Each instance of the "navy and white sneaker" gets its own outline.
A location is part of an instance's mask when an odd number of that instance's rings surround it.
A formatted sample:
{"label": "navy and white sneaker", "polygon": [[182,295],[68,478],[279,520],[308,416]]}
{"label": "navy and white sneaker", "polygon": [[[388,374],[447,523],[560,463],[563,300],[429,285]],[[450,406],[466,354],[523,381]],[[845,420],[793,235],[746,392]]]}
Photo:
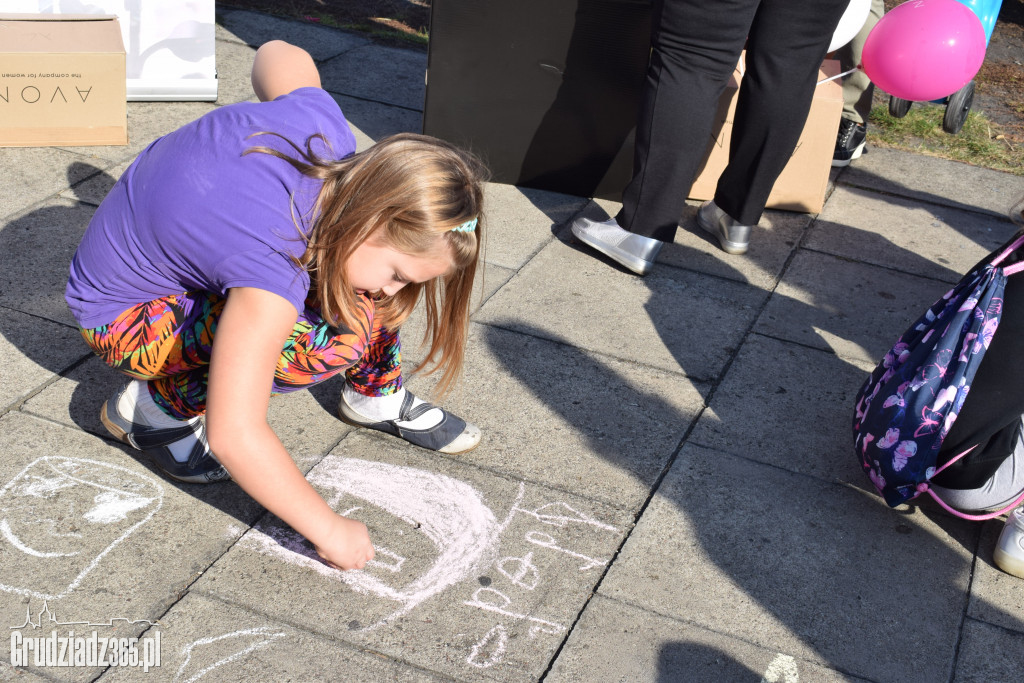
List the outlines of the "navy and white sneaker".
{"label": "navy and white sneaker", "polygon": [[[148,455],[158,469],[170,477],[186,483],[211,483],[230,479],[230,475],[211,453],[207,442],[203,420],[199,417],[183,422],[177,427],[153,427],[136,422],[123,416],[118,409],[120,399],[127,388],[127,384],[116,391],[113,397],[103,404],[100,416],[102,423],[113,436]],[[184,462],[176,461],[168,445],[184,439],[194,441],[188,460]]]}

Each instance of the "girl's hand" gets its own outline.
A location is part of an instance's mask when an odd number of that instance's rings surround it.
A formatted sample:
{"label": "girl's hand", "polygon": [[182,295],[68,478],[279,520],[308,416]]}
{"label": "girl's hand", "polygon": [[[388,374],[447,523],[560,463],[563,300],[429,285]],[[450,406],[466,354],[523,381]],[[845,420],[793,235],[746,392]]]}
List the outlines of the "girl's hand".
{"label": "girl's hand", "polygon": [[366,525],[358,521],[335,515],[335,522],[330,528],[325,538],[313,541],[315,549],[321,558],[329,565],[335,568],[344,570],[355,569],[363,569],[366,563],[373,558],[375,554]]}

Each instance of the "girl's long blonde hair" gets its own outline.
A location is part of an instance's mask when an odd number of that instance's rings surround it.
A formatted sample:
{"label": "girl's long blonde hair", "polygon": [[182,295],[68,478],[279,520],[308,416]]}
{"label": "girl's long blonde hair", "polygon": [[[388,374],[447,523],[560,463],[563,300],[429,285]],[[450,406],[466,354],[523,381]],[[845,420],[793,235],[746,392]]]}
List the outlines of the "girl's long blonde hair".
{"label": "girl's long blonde hair", "polygon": [[[245,151],[266,153],[285,160],[304,175],[324,182],[313,208],[313,227],[306,239],[307,247],[298,264],[310,274],[312,291],[327,323],[357,329],[356,315],[358,296],[347,278],[344,265],[357,247],[380,228],[379,239],[392,248],[411,255],[425,255],[437,251],[439,239],[444,240],[454,264],[448,273],[425,283],[408,283],[392,297],[381,296],[375,303],[375,313],[386,327],[393,329],[404,323],[423,293],[426,318],[425,343],[430,343],[425,359],[412,372],[433,364],[429,372],[442,371],[436,392],[444,396],[461,373],[468,329],[472,288],[481,250],[483,185],[487,178],[486,168],[474,156],[441,140],[421,135],[405,133],[387,137],[368,149],[339,160],[323,160],[312,150],[312,142],[321,135],[309,136],[303,150],[288,141],[300,158],[292,157],[270,147],[255,146]],[[475,231],[455,231],[451,229],[477,218]]]}

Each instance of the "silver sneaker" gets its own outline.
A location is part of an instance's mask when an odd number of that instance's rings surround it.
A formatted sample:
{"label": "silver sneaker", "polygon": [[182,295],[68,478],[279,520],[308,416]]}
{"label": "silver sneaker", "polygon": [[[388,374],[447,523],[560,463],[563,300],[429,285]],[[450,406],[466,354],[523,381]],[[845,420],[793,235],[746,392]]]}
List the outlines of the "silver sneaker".
{"label": "silver sneaker", "polygon": [[664,243],[659,240],[632,233],[621,228],[613,218],[602,222],[598,222],[581,216],[572,223],[571,230],[577,239],[609,257],[639,275],[645,275],[653,269],[656,257]]}
{"label": "silver sneaker", "polygon": [[717,237],[722,249],[728,253],[736,255],[743,254],[749,249],[749,237],[752,226],[740,224],[720,208],[712,201],[707,201],[700,208],[697,215],[699,225],[706,231],[713,234]]}

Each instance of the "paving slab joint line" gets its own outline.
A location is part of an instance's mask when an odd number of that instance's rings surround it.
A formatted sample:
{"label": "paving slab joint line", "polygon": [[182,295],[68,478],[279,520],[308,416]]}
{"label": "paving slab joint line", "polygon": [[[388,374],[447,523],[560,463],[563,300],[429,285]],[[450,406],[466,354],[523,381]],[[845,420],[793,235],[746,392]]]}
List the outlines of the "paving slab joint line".
{"label": "paving slab joint line", "polygon": [[[481,261],[482,267],[478,266],[478,272],[480,272],[481,295],[475,310],[470,317],[471,321],[475,322],[474,318],[478,315],[483,308],[493,297],[513,280],[519,273],[522,267],[533,258],[534,254],[519,268],[515,269],[511,269],[501,265],[484,260]],[[501,285],[489,294],[486,294],[486,269],[488,265],[506,270],[512,270],[513,274]],[[423,348],[421,343],[420,348]]]}
{"label": "paving slab joint line", "polygon": [[[677,375],[697,383],[708,384],[719,381],[720,377],[704,377],[689,375],[684,372],[670,370],[638,361],[630,358],[621,357],[598,351],[581,348],[561,339],[554,339],[506,326],[496,322],[474,321],[476,324],[524,336],[560,346],[577,351],[582,351],[595,356],[606,358],[637,368],[655,370],[659,372]],[[509,325],[515,322],[510,320]]]}
{"label": "paving slab joint line", "polygon": [[[967,212],[997,217],[1010,220],[1006,214],[981,207],[973,206],[954,200],[952,204],[929,200],[924,196],[914,196],[881,190],[877,188],[860,185],[850,182],[845,182],[845,187],[859,190],[887,197],[944,208],[951,208]],[[837,177],[836,184],[838,185],[839,177]]]}
{"label": "paving slab joint line", "polygon": [[[800,249],[806,252],[830,257],[855,265],[865,265],[870,267],[877,268],[901,275],[910,276],[938,283],[950,288],[958,281],[945,280],[928,275],[902,270],[889,265],[860,260],[848,256],[840,255],[806,246],[801,246]],[[1007,222],[1013,224],[1008,219]]]}
{"label": "paving slab joint line", "polygon": [[978,560],[978,554],[982,535],[979,529],[975,534],[975,540],[966,589],[964,593],[960,622],[957,631],[957,636],[949,671],[947,682],[954,683],[964,634],[964,630],[968,617],[968,612]]}
{"label": "paving slab joint line", "polygon": [[416,113],[423,114],[422,108],[415,108],[393,103],[350,94],[327,88],[322,88],[330,94],[373,104],[378,104],[384,106]]}
{"label": "paving slab joint line", "polygon": [[727,631],[720,631],[698,622],[683,618],[617,597],[601,594],[603,599],[633,608],[691,628],[740,642],[762,651],[771,651],[792,657],[797,661],[828,669],[865,683],[887,683],[839,667],[824,659],[815,660],[779,651],[772,648]]}
{"label": "paving slab joint line", "polygon": [[[827,349],[823,349],[804,342],[780,337],[762,332],[753,331],[752,335],[779,342],[784,344],[796,346],[810,350],[831,355],[838,359],[849,362],[856,367],[856,363],[861,362],[865,359],[842,355],[832,348]],[[870,373],[865,369],[864,374],[865,380]],[[894,338],[893,343],[898,340]]]}
{"label": "paving slab joint line", "polygon": [[635,514],[633,521],[598,578],[585,601],[581,606],[575,617],[566,629],[565,635],[552,655],[547,665],[538,680],[543,682],[556,662],[594,596],[598,591],[608,573],[614,565],[627,542],[636,528],[637,524],[645,512],[677,458],[690,434],[707,408],[706,403],[697,413],[691,423],[673,451],[652,486],[648,495]]}
{"label": "paving slab joint line", "polygon": [[[845,487],[860,493],[866,492],[850,482],[835,478],[828,478],[796,470],[792,470],[777,464],[758,460],[739,453],[727,450],[717,446],[694,441],[692,445],[714,452],[721,455],[735,458],[757,466],[767,467],[780,472],[808,479],[814,482],[828,485]],[[957,519],[954,515],[946,513],[950,519]],[[850,450],[851,456],[854,452],[852,446]]]}
{"label": "paving slab joint line", "polygon": [[[36,414],[29,411],[21,411],[22,406],[27,402],[60,380],[93,357],[93,353],[87,353],[77,360],[72,362],[58,373],[54,373],[51,377],[25,395],[21,397],[5,408],[0,408],[0,417],[13,412],[22,412],[56,424],[60,424],[42,416]],[[62,428],[68,425],[61,424]]]}
{"label": "paving slab joint line", "polygon": [[[324,24],[314,24],[289,17],[271,13],[232,7],[223,7],[216,10],[214,24],[231,33],[231,29],[218,20],[231,14],[249,14],[277,21],[298,24],[306,28],[315,27],[319,29],[328,29],[340,33],[365,38],[363,33]],[[255,48],[260,46],[247,42],[243,39],[232,40],[219,36],[215,41],[237,44]],[[366,45],[359,45],[344,50],[334,55],[314,61],[319,65],[326,61],[348,53]]]}
{"label": "paving slab joint line", "polygon": [[[312,629],[297,622],[276,614],[270,614],[252,606],[233,601],[216,594],[196,589],[195,594],[211,601],[235,608],[250,614],[262,617],[272,622],[283,624],[296,630],[330,642],[351,651],[372,655],[407,667],[416,671],[422,672],[436,678],[457,683],[459,679],[388,654],[374,649],[362,647],[355,643],[336,637],[329,633]],[[186,592],[191,593],[191,589]]]}
{"label": "paving slab joint line", "polygon": [[1003,625],[990,622],[980,618],[974,617],[968,615],[966,619],[968,621],[994,628],[1014,637],[1024,636],[1024,631],[1019,630]]}
{"label": "paving slab joint line", "polygon": [[0,310],[9,311],[41,320],[59,325],[77,331],[80,327],[68,323],[62,320],[58,320],[34,313],[11,307],[6,305],[0,304]]}
{"label": "paving slab joint line", "polygon": [[[506,471],[463,459],[460,454],[445,454],[438,452],[429,452],[421,456],[429,460],[437,459],[453,463],[463,467],[487,474],[511,485],[528,484],[553,492],[567,495],[612,508],[619,511],[629,513],[631,509],[614,500],[583,494],[578,490],[557,486],[545,481],[527,478],[521,476],[513,477]],[[362,434],[371,439],[379,439],[383,442],[397,438],[374,430],[363,430]],[[352,433],[360,432],[360,429],[354,429]]]}

